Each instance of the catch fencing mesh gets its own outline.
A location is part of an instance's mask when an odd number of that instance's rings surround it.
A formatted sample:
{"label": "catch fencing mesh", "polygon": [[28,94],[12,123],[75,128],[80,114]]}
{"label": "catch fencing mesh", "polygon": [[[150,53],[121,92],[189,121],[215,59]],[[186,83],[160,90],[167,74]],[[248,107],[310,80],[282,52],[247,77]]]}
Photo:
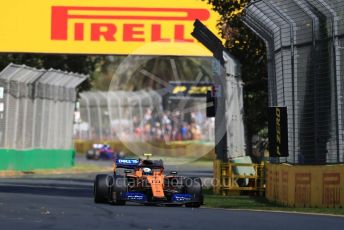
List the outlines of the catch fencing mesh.
{"label": "catch fencing mesh", "polygon": [[320,163],[336,163],[343,162],[344,153],[343,100],[343,83],[344,77],[343,68],[344,2],[336,0],[259,0],[253,2],[246,7],[244,21],[253,31],[265,41],[268,56],[269,92],[269,106],[286,106],[288,111],[288,137],[289,157],[284,159],[270,159],[284,162],[305,164]]}
{"label": "catch fencing mesh", "polygon": [[73,148],[72,141],[74,114],[74,110],[76,98],[76,89],[81,83],[87,79],[87,76],[54,70],[40,70],[21,65],[9,64],[0,74],[0,148],[7,149],[27,150],[28,149],[69,149]]}

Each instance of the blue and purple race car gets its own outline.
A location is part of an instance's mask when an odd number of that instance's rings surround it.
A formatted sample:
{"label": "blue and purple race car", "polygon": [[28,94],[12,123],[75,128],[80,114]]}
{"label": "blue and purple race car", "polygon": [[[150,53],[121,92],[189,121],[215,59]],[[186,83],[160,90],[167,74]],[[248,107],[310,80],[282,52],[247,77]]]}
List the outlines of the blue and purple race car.
{"label": "blue and purple race car", "polygon": [[120,159],[122,154],[113,150],[110,145],[106,144],[93,144],[92,149],[88,150],[86,154],[86,158],[90,160],[92,159],[95,160],[113,160]]}

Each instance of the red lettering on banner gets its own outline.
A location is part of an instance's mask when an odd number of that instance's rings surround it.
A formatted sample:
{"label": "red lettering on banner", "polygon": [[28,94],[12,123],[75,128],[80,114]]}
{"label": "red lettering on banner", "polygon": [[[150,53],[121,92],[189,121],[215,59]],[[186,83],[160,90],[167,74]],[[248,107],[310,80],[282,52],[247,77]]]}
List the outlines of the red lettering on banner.
{"label": "red lettering on banner", "polygon": [[191,42],[191,43],[195,40],[191,39],[187,39],[183,36],[185,36],[185,29],[184,25],[175,25],[175,41],[178,42]]}
{"label": "red lettering on banner", "polygon": [[162,38],[162,30],[161,28],[162,26],[158,24],[153,24],[152,27],[152,37],[151,41],[154,42],[171,42],[171,39],[167,38]]}
{"label": "red lettering on banner", "polygon": [[123,29],[123,41],[131,41],[129,42],[136,41],[145,41],[145,39],[141,37],[135,37],[135,35],[144,35],[144,31],[142,30],[138,30],[136,29],[144,28],[144,24],[124,24]]}
{"label": "red lettering on banner", "polygon": [[323,196],[322,203],[327,206],[333,206],[340,205],[341,193],[340,195],[341,190],[340,177],[340,173],[324,173],[323,176]]}
{"label": "red lettering on banner", "polygon": [[[206,9],[196,9],[188,8],[184,9],[180,8],[156,8],[134,7],[79,7],[73,6],[69,7],[63,6],[52,6],[51,27],[51,40],[57,40],[64,41],[68,40],[68,30],[69,22],[73,23],[74,40],[79,41],[85,41],[85,24],[91,22],[91,41],[100,41],[102,37],[107,41],[116,41],[114,36],[118,30],[123,29],[123,41],[137,41],[144,42],[144,32],[142,24],[128,23],[123,26],[116,23],[116,20],[135,20],[140,21],[144,20],[167,21],[193,21],[196,19],[203,21],[210,19],[210,12]],[[172,42],[172,38],[162,38],[162,24],[153,23],[145,28],[152,31],[146,31],[146,33],[151,35],[151,40],[153,41]],[[194,42],[192,38],[187,38],[184,24],[175,24],[174,38],[175,42]],[[102,20],[101,23],[97,23],[97,20]],[[171,13],[177,13],[174,17]],[[109,22],[104,23],[104,19]],[[121,15],[117,13],[121,11]],[[151,15],[147,15],[147,13],[151,13]],[[122,12],[128,13],[127,15]]]}
{"label": "red lettering on banner", "polygon": [[116,41],[115,39],[115,35],[117,30],[116,26],[112,24],[98,24],[94,23],[92,24],[91,25],[91,40],[94,41],[100,41],[102,36],[105,40],[106,41]]}
{"label": "red lettering on banner", "polygon": [[309,173],[296,173],[295,176],[295,203],[299,205],[308,206],[310,205],[311,197],[311,174]]}
{"label": "red lettering on banner", "polygon": [[74,38],[76,41],[80,41],[84,40],[84,24],[82,23],[75,23],[75,34]]}
{"label": "red lettering on banner", "polygon": [[272,197],[273,195],[273,183],[274,185],[273,176],[273,172],[272,170],[268,170],[267,173],[267,179],[268,177],[267,184],[267,190],[266,188],[267,197],[271,199],[274,197]]}
{"label": "red lettering on banner", "polygon": [[282,171],[282,189],[281,193],[282,191],[281,197],[282,195],[282,199],[286,205],[288,201],[288,172],[286,171]]}
{"label": "red lettering on banner", "polygon": [[274,180],[274,199],[277,200],[279,199],[279,190],[278,192],[279,184],[279,172],[277,171],[275,171]]}

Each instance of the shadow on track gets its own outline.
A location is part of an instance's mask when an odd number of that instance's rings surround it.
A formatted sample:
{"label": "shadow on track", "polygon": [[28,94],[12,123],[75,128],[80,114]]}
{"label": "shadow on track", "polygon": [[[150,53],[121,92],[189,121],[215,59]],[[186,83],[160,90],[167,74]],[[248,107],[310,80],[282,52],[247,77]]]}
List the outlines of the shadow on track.
{"label": "shadow on track", "polygon": [[46,184],[24,183],[6,183],[1,182],[0,185],[0,193],[12,193],[27,194],[40,196],[44,195],[45,196],[54,196],[77,197],[93,197],[93,187],[88,185],[76,185],[66,184],[60,183],[55,185],[53,184]]}

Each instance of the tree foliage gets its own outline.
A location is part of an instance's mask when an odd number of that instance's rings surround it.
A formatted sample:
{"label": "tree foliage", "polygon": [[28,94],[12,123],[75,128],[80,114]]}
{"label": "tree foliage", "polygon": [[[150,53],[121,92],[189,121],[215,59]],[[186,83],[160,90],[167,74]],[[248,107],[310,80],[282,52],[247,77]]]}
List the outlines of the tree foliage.
{"label": "tree foliage", "polygon": [[226,47],[228,48],[229,52],[239,59],[242,65],[242,77],[245,84],[244,87],[244,96],[245,118],[247,129],[247,134],[249,142],[250,142],[252,135],[256,134],[266,126],[267,120],[268,93],[267,84],[267,75],[266,50],[264,42],[249,29],[243,22],[243,10],[250,0],[206,0],[214,7],[212,8],[221,15],[221,19],[218,25],[221,30],[222,36],[226,41]]}

